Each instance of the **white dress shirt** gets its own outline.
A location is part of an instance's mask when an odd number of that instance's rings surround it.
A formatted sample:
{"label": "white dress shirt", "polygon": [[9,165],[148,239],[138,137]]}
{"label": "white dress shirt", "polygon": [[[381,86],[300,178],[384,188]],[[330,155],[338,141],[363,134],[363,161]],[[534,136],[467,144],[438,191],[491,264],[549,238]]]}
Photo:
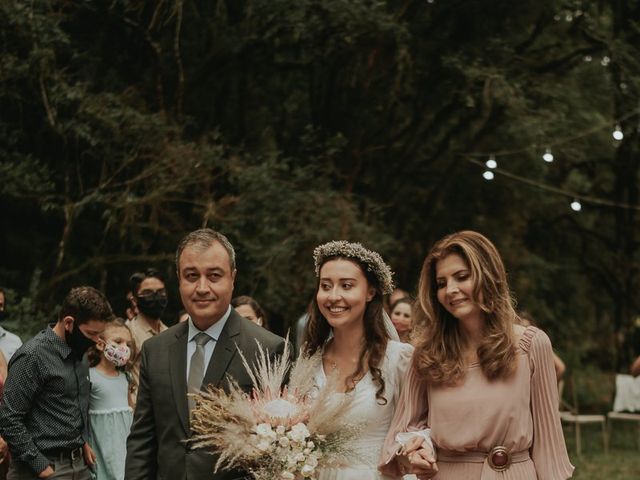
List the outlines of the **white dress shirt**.
{"label": "white dress shirt", "polygon": [[203,332],[209,335],[212,339],[204,345],[204,355],[205,373],[207,369],[218,339],[231,313],[231,306],[229,306],[227,311],[220,319],[207,329],[203,331],[198,329],[194,324],[190,316],[188,320],[188,335],[187,352],[186,373],[186,377],[188,380],[188,377],[191,359],[196,349],[196,344],[194,337],[199,333]]}
{"label": "white dress shirt", "polygon": [[16,335],[6,330],[0,325],[0,350],[4,354],[7,364],[17,349],[22,346],[22,342],[20,338]]}

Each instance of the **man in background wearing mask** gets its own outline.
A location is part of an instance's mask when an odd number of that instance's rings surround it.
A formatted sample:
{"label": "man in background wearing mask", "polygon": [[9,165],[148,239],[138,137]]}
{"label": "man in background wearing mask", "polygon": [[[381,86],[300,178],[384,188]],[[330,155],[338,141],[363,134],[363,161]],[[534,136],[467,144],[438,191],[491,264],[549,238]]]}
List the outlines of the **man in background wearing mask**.
{"label": "man in background wearing mask", "polygon": [[[130,286],[133,297],[132,301],[139,313],[131,320],[127,320],[126,324],[130,328],[135,346],[136,355],[132,360],[132,367],[131,372],[135,386],[139,385],[140,357],[142,346],[145,341],[166,330],[167,326],[160,320],[168,302],[165,284],[157,270],[149,268],[144,272],[134,273],[130,278]],[[136,388],[131,400],[135,401],[137,394]]]}
{"label": "man in background wearing mask", "polygon": [[[8,331],[0,324],[0,350],[4,355],[7,363],[15,352],[22,344],[21,339],[16,335]],[[5,309],[6,305],[6,298],[4,290],[0,287],[0,323],[7,319],[8,315]]]}
{"label": "man in background wearing mask", "polygon": [[88,446],[88,415],[90,388],[88,364],[82,358],[87,349],[95,344],[104,330],[107,322],[113,319],[111,307],[103,294],[94,288],[85,286],[72,289],[63,302],[56,324],[43,330],[17,350],[10,363],[10,371],[4,387],[4,395],[0,408],[0,433],[8,444],[12,459],[8,477],[22,480],[53,477],[66,480],[89,480],[94,457]]}

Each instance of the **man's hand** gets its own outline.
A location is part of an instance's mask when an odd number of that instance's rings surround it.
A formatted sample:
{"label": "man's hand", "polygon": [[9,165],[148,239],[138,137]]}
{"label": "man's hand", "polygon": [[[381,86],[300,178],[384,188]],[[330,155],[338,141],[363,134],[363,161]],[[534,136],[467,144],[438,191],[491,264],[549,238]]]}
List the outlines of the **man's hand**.
{"label": "man's hand", "polygon": [[42,471],[38,474],[38,478],[47,478],[53,475],[55,472],[51,465],[48,466]]}
{"label": "man's hand", "polygon": [[4,462],[7,457],[9,453],[8,445],[5,440],[1,437],[0,438],[0,464]]}
{"label": "man's hand", "polygon": [[88,443],[84,442],[86,443],[83,446],[83,454],[85,462],[92,470],[95,467],[96,461],[97,456]]}

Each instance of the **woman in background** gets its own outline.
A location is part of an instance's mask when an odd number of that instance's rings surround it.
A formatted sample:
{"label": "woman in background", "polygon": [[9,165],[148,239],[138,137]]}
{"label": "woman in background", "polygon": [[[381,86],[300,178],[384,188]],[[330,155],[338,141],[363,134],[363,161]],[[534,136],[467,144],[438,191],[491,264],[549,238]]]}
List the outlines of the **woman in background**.
{"label": "woman in background", "polygon": [[232,299],[231,304],[240,315],[250,320],[263,328],[268,329],[267,322],[267,318],[265,313],[256,300],[249,296],[239,296]]}
{"label": "woman in background", "polygon": [[406,343],[410,343],[410,339],[413,328],[412,313],[414,301],[409,297],[404,297],[399,299],[391,305],[391,309],[390,318],[399,336],[401,342]]}

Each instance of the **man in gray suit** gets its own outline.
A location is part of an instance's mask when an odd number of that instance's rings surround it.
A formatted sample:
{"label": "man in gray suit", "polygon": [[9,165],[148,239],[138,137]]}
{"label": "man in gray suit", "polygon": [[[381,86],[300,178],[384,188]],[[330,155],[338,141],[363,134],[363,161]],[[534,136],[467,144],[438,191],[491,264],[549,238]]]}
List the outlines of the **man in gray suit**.
{"label": "man in gray suit", "polygon": [[285,344],[284,340],[239,315],[230,306],[236,273],[234,248],[225,236],[211,229],[201,229],[190,233],[179,244],[176,255],[176,262],[180,293],[183,304],[190,317],[188,321],[180,323],[145,342],[142,348],[139,393],[131,432],[127,442],[125,480],[227,480],[244,478],[241,472],[220,472],[214,475],[213,470],[216,457],[202,450],[193,450],[186,441],[191,436],[189,413],[193,405],[186,393],[210,384],[227,389],[227,377],[233,377],[244,390],[250,391],[253,386],[243,366],[238,348],[251,363],[257,351],[256,340],[272,354],[282,354]]}

